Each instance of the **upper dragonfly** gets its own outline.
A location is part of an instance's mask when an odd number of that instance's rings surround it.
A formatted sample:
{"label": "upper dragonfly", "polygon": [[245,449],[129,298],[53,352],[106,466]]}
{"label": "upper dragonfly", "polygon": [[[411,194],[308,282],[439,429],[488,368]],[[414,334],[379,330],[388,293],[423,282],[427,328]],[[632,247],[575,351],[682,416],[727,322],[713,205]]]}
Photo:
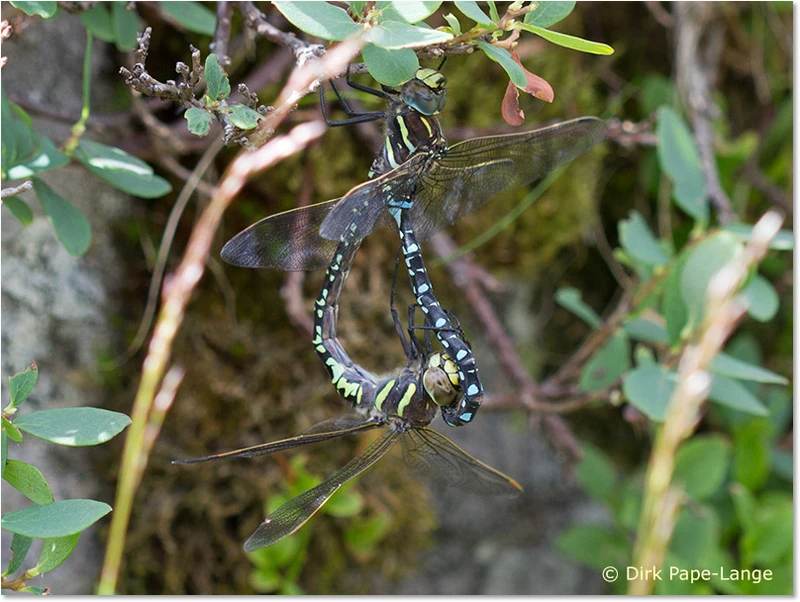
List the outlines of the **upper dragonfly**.
{"label": "upper dragonfly", "polygon": [[446,97],[444,76],[432,69],[419,69],[417,76],[398,89],[384,87],[378,91],[352,81],[348,71],[347,82],[352,87],[384,98],[389,104],[387,111],[358,114],[351,110],[334,85],[334,90],[351,118],[329,124],[339,125],[384,119],[387,131],[385,142],[370,171],[370,180],[354,188],[339,199],[270,216],[237,235],[224,246],[221,255],[226,262],[242,267],[268,267],[289,270],[313,270],[327,266],[339,242],[346,239],[357,245],[377,226],[392,225],[400,232],[410,279],[417,301],[438,338],[458,366],[465,395],[459,407],[443,413],[446,422],[453,427],[472,421],[484,395],[472,352],[434,296],[417,243],[474,211],[495,195],[531,183],[582,154],[606,136],[604,122],[590,116],[523,133],[477,138],[447,146],[436,115],[443,109]]}

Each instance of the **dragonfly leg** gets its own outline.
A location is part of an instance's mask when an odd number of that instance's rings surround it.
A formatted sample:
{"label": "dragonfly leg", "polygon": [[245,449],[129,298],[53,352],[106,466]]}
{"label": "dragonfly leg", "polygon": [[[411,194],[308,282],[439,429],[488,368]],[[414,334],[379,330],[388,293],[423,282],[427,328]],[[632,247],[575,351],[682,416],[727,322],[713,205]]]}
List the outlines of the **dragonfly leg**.
{"label": "dragonfly leg", "polygon": [[386,92],[372,88],[354,81],[352,78],[351,67],[349,64],[346,71],[346,83],[352,88],[378,97],[386,100],[390,100],[389,96]]}
{"label": "dragonfly leg", "polygon": [[330,83],[345,112],[352,117],[342,120],[335,120],[330,118],[327,111],[324,95],[324,86],[320,84],[319,91],[321,112],[327,125],[333,127],[374,121],[385,118],[384,112],[376,112],[360,113],[353,110],[346,101],[337,88],[332,80]]}

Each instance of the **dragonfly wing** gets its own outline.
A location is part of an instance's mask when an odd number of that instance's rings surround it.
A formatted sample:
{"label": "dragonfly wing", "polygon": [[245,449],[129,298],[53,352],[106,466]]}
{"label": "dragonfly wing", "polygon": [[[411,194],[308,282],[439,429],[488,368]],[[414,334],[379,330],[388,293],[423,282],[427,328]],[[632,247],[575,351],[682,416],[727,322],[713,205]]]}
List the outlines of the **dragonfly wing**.
{"label": "dragonfly wing", "polygon": [[404,198],[413,199],[418,173],[428,159],[428,154],[421,153],[411,157],[408,161],[381,176],[368,181],[351,189],[331,211],[324,221],[319,231],[323,238],[339,241],[343,237],[353,237],[358,241],[362,240],[372,232],[376,226],[390,223],[387,204],[393,197],[396,201]]}
{"label": "dragonfly wing", "polygon": [[250,552],[258,550],[273,544],[298,530],[320,509],[341,486],[370,467],[387,453],[394,444],[400,433],[391,429],[367,447],[365,451],[352,460],[336,473],[315,487],[291,499],[269,515],[244,544],[245,551]]}
{"label": "dragonfly wing", "polygon": [[241,232],[225,244],[221,252],[222,259],[233,266],[253,268],[270,268],[292,271],[314,270],[325,268],[330,263],[337,245],[335,241],[322,238],[319,233],[320,226],[339,201],[338,198],[318,204],[299,208],[270,216],[259,221]]}
{"label": "dragonfly wing", "polygon": [[522,487],[513,479],[478,460],[464,451],[443,435],[429,428],[422,427],[409,430],[402,440],[405,460],[412,469],[433,479],[466,492],[485,495],[515,496],[522,492]]}
{"label": "dragonfly wing", "polygon": [[215,460],[238,458],[252,458],[348,435],[363,432],[383,425],[384,421],[374,418],[366,418],[355,415],[348,415],[324,421],[314,426],[297,436],[277,441],[202,457],[183,460],[175,460],[171,464],[189,464]]}
{"label": "dragonfly wing", "polygon": [[412,218],[418,238],[422,239],[470,214],[499,193],[527,185],[542,178],[552,171],[567,164],[590,149],[607,136],[606,122],[594,117],[584,117],[527,132],[471,139],[454,144],[439,160],[432,162],[431,167],[419,180],[416,201],[412,210]]}

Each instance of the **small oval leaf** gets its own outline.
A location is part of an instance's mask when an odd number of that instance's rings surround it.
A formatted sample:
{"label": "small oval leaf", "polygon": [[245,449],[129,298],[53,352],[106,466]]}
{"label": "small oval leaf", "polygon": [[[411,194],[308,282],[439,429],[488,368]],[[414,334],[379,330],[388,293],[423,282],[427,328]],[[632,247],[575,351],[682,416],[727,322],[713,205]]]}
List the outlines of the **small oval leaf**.
{"label": "small oval leaf", "polygon": [[80,538],[80,533],[74,533],[76,534],[63,537],[53,538],[46,539],[43,543],[42,550],[36,566],[33,570],[39,574],[45,573],[54,569],[64,562],[71,554],[75,548]]}
{"label": "small oval leaf", "polygon": [[594,329],[596,329],[601,325],[602,321],[599,315],[587,304],[582,300],[580,291],[573,287],[566,287],[558,290],[555,296],[555,301],[564,308],[573,313],[582,319]]}
{"label": "small oval leaf", "polygon": [[140,28],[139,20],[135,10],[128,10],[127,2],[113,2],[111,7],[112,15],[112,26],[115,37],[117,49],[121,51],[128,51],[135,50],[138,46],[137,35]]}
{"label": "small oval leaf", "polygon": [[620,221],[618,225],[620,243],[632,258],[650,266],[665,265],[669,260],[669,256],[660,243],[654,236],[641,214],[635,210],[630,213],[629,219]]}
{"label": "small oval leaf", "polygon": [[370,74],[380,83],[389,86],[398,86],[413,78],[419,66],[419,61],[415,52],[411,49],[389,50],[370,44],[362,48],[362,54]]}
{"label": "small oval leaf", "polygon": [[4,513],[0,525],[3,529],[29,537],[42,539],[66,537],[84,530],[111,511],[111,507],[107,504],[97,501],[86,499],[70,499],[56,502],[42,506],[35,505],[22,510]]}
{"label": "small oval leaf", "polygon": [[666,409],[675,387],[675,373],[667,370],[659,365],[642,365],[628,373],[623,384],[623,393],[631,404],[651,419],[658,422],[663,421]]}
{"label": "small oval leaf", "polygon": [[776,315],[779,308],[780,300],[776,291],[770,282],[760,275],[756,274],[741,293],[747,305],[747,311],[750,316],[760,322],[766,322],[772,319]]}
{"label": "small oval leaf", "polygon": [[744,386],[740,383],[726,376],[719,374],[713,374],[711,388],[709,392],[709,399],[721,405],[740,411],[759,416],[765,416],[769,415],[769,411],[763,403],[759,400]]}
{"label": "small oval leaf", "polygon": [[16,572],[22,566],[26,556],[34,539],[21,535],[15,533],[12,538],[11,545],[12,558],[2,576],[10,575]]}
{"label": "small oval leaf", "polygon": [[40,179],[34,178],[34,189],[44,212],[47,216],[53,227],[59,240],[68,252],[75,257],[81,257],[88,249],[91,242],[91,226],[82,212],[55,192]]}
{"label": "small oval leaf", "polygon": [[477,2],[470,0],[456,0],[454,3],[460,12],[470,19],[481,25],[492,25],[492,19],[486,15],[480,7]]}
{"label": "small oval leaf", "polygon": [[527,77],[524,69],[514,61],[509,52],[504,48],[492,45],[482,41],[477,41],[478,45],[491,60],[500,64],[507,73],[514,84],[518,87],[524,89],[527,84]]}
{"label": "small oval leaf", "polygon": [[434,13],[442,3],[441,1],[432,1],[406,0],[402,2],[390,1],[381,1],[377,2],[375,8],[382,13],[379,18],[379,22],[386,21],[400,21],[411,24],[416,23],[425,19]]}
{"label": "small oval leaf", "polygon": [[25,401],[32,391],[38,379],[38,367],[34,361],[26,370],[9,377],[9,388],[11,400],[11,407],[17,407]]}
{"label": "small oval leaf", "polygon": [[629,339],[623,330],[618,330],[587,362],[580,373],[579,382],[580,389],[585,392],[600,391],[612,385],[627,372],[630,367],[630,357],[631,353]]}
{"label": "small oval leaf", "polygon": [[368,29],[365,35],[365,39],[375,45],[387,49],[395,49],[410,48],[446,42],[453,38],[452,34],[442,31],[410,25],[399,21],[388,21]]}
{"label": "small oval leaf", "polygon": [[9,459],[7,462],[6,468],[3,478],[14,488],[36,504],[41,505],[49,504],[53,502],[53,494],[43,475],[38,468],[20,461]]}
{"label": "small oval leaf", "polygon": [[606,44],[591,41],[546,29],[525,23],[517,23],[516,27],[537,35],[554,44],[574,50],[586,53],[606,56],[614,53],[614,49]]}
{"label": "small oval leaf", "polygon": [[37,15],[47,19],[54,16],[58,10],[58,6],[55,0],[51,1],[43,0],[34,1],[12,0],[10,4],[31,16]]}
{"label": "small oval leaf", "polygon": [[699,435],[684,443],[676,453],[673,481],[684,486],[687,494],[699,500],[705,499],[711,496],[723,483],[727,474],[730,461],[730,444],[725,438],[719,435]]}
{"label": "small oval leaf", "polygon": [[238,104],[229,106],[230,110],[229,118],[232,124],[243,130],[250,130],[256,128],[258,124],[258,121],[264,118],[260,113],[244,105]]}
{"label": "small oval leaf", "polygon": [[14,426],[38,438],[46,440],[56,444],[68,446],[88,446],[101,444],[109,440],[121,432],[131,421],[129,417],[120,413],[98,408],[85,407],[46,410],[23,415],[14,421]]}
{"label": "small oval leaf", "polygon": [[207,135],[210,129],[212,120],[211,116],[206,110],[196,107],[191,107],[185,112],[184,116],[188,124],[188,128],[190,132],[201,137]]}
{"label": "small oval leaf", "polygon": [[214,102],[225,99],[230,95],[231,89],[229,80],[226,74],[220,65],[217,55],[212,53],[208,55],[205,64],[204,77],[207,85],[206,96]]}
{"label": "small oval leaf", "polygon": [[346,11],[329,3],[320,1],[297,2],[291,1],[275,1],[274,5],[282,13],[285,18],[299,29],[311,35],[325,40],[340,41],[357,34],[362,31],[362,26],[352,21]]}
{"label": "small oval leaf", "polygon": [[711,367],[712,372],[730,377],[739,380],[744,380],[765,383],[785,385],[790,384],[788,379],[776,373],[759,366],[746,362],[724,353],[719,353],[712,362]]}
{"label": "small oval leaf", "polygon": [[164,10],[168,14],[177,22],[188,30],[192,32],[210,36],[214,34],[216,23],[216,17],[214,13],[199,2],[183,0],[184,1],[165,1],[163,0],[158,3]]}

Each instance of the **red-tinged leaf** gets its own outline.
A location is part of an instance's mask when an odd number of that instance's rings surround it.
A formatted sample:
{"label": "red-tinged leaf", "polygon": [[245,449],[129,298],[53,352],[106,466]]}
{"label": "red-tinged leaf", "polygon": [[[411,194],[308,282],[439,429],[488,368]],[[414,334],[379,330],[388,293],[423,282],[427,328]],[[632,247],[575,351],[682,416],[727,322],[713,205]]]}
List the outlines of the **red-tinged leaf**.
{"label": "red-tinged leaf", "polygon": [[528,71],[521,62],[516,52],[511,51],[512,58],[525,72],[527,80],[525,91],[537,98],[546,102],[552,103],[554,99],[554,91],[548,82],[539,76]]}
{"label": "red-tinged leaf", "polygon": [[501,106],[501,113],[505,122],[512,126],[518,126],[524,124],[525,114],[519,106],[519,93],[517,88],[512,81],[509,81]]}
{"label": "red-tinged leaf", "polygon": [[[547,102],[552,103],[554,99],[554,91],[548,82],[539,76],[528,71],[524,66],[515,51],[511,51],[511,58],[518,64],[525,74],[526,80],[526,85],[524,90],[536,98]],[[509,125],[516,126],[522,125],[524,121],[525,115],[519,105],[519,93],[516,85],[510,81],[503,99],[501,110],[503,118]]]}

